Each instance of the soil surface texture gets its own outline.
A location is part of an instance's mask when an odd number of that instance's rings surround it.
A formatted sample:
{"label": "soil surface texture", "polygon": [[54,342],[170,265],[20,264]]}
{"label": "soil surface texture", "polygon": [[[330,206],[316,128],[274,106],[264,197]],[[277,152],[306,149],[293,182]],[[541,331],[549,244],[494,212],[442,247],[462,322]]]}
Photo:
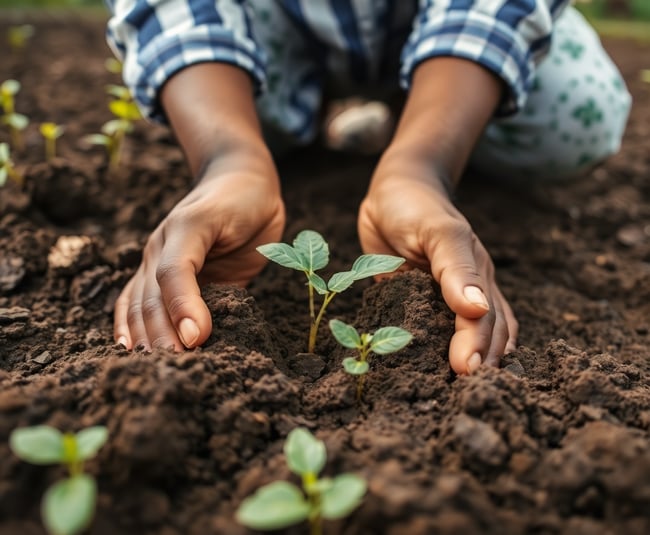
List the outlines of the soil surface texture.
{"label": "soil surface texture", "polygon": [[[355,382],[340,365],[349,352],[336,345],[323,322],[315,355],[304,355],[308,326],[307,293],[301,273],[270,265],[248,289],[210,285],[203,290],[214,319],[214,333],[200,349],[179,354],[164,350],[129,352],[112,342],[112,308],[117,295],[137,267],[148,234],[192,184],[181,151],[167,128],[139,123],[128,144],[122,169],[110,175],[103,150],[82,140],[110,119],[104,85],[121,81],[105,69],[104,22],[71,15],[34,18],[35,34],[24,51],[0,54],[0,81],[13,77],[22,83],[15,110],[30,117],[23,150],[13,157],[25,180],[22,188],[11,182],[0,190],[0,535],[43,535],[39,499],[46,488],[64,474],[63,468],[30,466],[12,455],[7,440],[13,428],[44,423],[72,431],[100,423],[109,427],[109,441],[86,467],[97,477],[100,495],[91,535],[168,535],[247,534],[233,517],[238,504],[260,486],[277,479],[296,480],[286,467],[282,446],[287,433],[300,425],[308,428],[327,445],[326,476],[352,471],[366,478],[369,490],[361,506],[346,519],[325,523],[325,535],[526,534],[641,535],[650,533],[650,88],[639,79],[639,70],[650,67],[650,46],[618,39],[605,43],[629,84],[635,102],[621,152],[584,178],[571,183],[506,186],[466,177],[456,193],[456,201],[495,260],[500,285],[521,323],[518,350],[503,357],[501,369],[483,367],[473,376],[457,377],[449,370],[447,350],[454,319],[429,274],[413,271],[376,284],[363,280],[333,301],[326,318],[339,318],[369,332],[386,325],[398,325],[414,333],[413,342],[399,353],[373,359],[361,403],[355,401]],[[330,242],[332,260],[324,274],[345,270],[361,252],[356,233],[356,213],[376,160],[312,147],[279,161],[288,211],[287,242],[303,229],[317,230]],[[66,126],[55,160],[46,164],[37,124],[49,120]],[[2,16],[0,34],[23,20]],[[306,524],[282,533],[306,533]],[[0,141],[10,141],[6,128],[1,128]]]}

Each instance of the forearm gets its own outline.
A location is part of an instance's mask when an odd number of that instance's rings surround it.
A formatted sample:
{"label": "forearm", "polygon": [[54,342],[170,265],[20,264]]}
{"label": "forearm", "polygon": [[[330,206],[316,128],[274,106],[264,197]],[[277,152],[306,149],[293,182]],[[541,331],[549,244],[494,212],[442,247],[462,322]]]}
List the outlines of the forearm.
{"label": "forearm", "polygon": [[161,92],[161,103],[188,161],[193,176],[201,176],[208,167],[218,167],[225,170],[237,167],[243,158],[246,162],[247,171],[265,174],[272,165],[272,159],[264,141],[255,108],[252,83],[247,73],[237,67],[222,63],[200,63],[184,69],[172,77],[164,86]]}
{"label": "forearm", "polygon": [[[410,175],[419,178],[422,174],[422,163],[426,164],[431,172],[431,177],[456,183],[465,167],[473,148],[500,101],[503,89],[501,81],[494,75],[477,64],[466,60],[449,57],[436,57],[422,63],[415,71],[410,92],[393,140],[382,158],[382,176]],[[417,166],[413,173],[409,172],[409,165]]]}

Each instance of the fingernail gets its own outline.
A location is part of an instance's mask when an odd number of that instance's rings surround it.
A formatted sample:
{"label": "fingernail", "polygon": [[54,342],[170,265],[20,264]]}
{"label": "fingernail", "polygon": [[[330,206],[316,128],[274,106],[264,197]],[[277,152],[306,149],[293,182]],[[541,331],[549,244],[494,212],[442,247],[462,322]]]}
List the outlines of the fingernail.
{"label": "fingernail", "polygon": [[122,336],[119,337],[116,343],[118,344],[116,345],[121,345],[126,349],[128,348],[127,344],[128,342],[126,337],[122,335]]}
{"label": "fingernail", "polygon": [[188,318],[183,318],[180,322],[178,328],[180,338],[183,343],[186,347],[192,347],[196,342],[199,336],[200,332],[197,324],[192,319]]}
{"label": "fingernail", "polygon": [[463,292],[465,297],[469,302],[473,304],[489,310],[489,305],[487,300],[484,294],[481,289],[476,286],[466,286]]}
{"label": "fingernail", "polygon": [[482,362],[481,356],[477,351],[468,358],[467,363],[467,373],[470,375],[474,373],[480,366]]}

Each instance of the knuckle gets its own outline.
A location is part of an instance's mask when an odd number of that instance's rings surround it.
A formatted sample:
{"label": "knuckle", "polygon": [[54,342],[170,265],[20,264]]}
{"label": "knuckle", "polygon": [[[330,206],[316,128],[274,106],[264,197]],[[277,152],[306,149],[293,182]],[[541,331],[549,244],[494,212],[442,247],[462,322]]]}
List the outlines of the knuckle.
{"label": "knuckle", "polygon": [[178,271],[178,266],[175,262],[167,261],[163,261],[158,264],[155,274],[158,285],[162,286],[166,285],[170,281],[176,278]]}
{"label": "knuckle", "polygon": [[141,308],[141,312],[143,317],[148,319],[156,316],[160,308],[160,300],[156,297],[148,297],[144,299]]}
{"label": "knuckle", "polygon": [[130,325],[134,325],[142,319],[142,306],[138,303],[132,303],[128,306],[127,313],[127,323]]}

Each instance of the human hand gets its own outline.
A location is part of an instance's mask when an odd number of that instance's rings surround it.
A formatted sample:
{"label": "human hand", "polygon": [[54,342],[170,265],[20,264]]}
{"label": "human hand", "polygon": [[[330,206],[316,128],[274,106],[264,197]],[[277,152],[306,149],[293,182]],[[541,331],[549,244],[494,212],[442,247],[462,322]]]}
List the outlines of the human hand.
{"label": "human hand", "polygon": [[285,213],[277,177],[274,170],[262,175],[256,170],[252,172],[207,172],[194,189],[176,205],[150,236],[145,247],[141,264],[116,301],[114,317],[114,339],[128,349],[141,347],[148,351],[153,347],[173,347],[177,350],[196,347],[207,339],[212,329],[211,315],[200,293],[200,285],[211,282],[245,285],[264,267],[266,260],[254,249],[259,245],[280,240],[284,228]]}
{"label": "human hand", "polygon": [[[358,221],[358,232],[364,252],[392,254],[406,257],[408,265],[429,271],[440,285],[444,300],[456,315],[455,332],[450,342],[449,356],[451,368],[458,374],[471,374],[483,363],[497,367],[503,353],[515,350],[518,325],[511,309],[496,284],[493,261],[465,218],[451,202],[440,179],[432,175],[431,168],[421,169],[412,160],[404,165],[379,165],[367,195],[361,204]],[[402,168],[404,174],[394,171]]]}

